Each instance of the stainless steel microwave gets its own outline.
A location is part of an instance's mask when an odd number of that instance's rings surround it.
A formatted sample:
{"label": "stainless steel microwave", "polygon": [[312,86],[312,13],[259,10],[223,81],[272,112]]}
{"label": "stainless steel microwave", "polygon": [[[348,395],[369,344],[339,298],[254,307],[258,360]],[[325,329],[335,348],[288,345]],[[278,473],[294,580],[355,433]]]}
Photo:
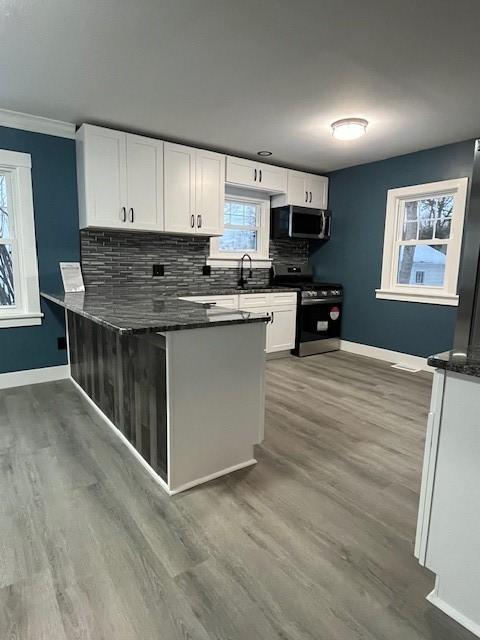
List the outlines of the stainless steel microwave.
{"label": "stainless steel microwave", "polygon": [[271,238],[298,238],[318,240],[327,240],[330,238],[331,226],[331,212],[327,210],[316,209],[292,205],[273,208],[271,209]]}

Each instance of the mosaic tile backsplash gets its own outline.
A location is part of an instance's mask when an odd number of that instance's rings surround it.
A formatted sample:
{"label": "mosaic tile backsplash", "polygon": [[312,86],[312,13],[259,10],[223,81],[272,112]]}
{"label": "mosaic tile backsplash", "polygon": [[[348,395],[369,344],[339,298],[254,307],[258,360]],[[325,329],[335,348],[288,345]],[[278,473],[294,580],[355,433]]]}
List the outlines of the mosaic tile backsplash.
{"label": "mosaic tile backsplash", "polygon": [[[210,276],[204,276],[202,271],[209,254],[209,239],[202,237],[178,236],[139,232],[108,231],[102,230],[82,230],[81,235],[81,245],[82,267],[85,285],[91,287],[109,285],[113,287],[133,287],[155,292],[191,290],[208,293],[210,289],[228,288],[236,286],[239,276],[239,269],[212,267]],[[275,262],[286,263],[300,263],[308,261],[308,240],[270,240],[270,256]],[[269,284],[269,269],[254,269],[249,285],[260,286]],[[152,277],[152,268],[155,263],[164,265],[166,275],[158,277]]]}

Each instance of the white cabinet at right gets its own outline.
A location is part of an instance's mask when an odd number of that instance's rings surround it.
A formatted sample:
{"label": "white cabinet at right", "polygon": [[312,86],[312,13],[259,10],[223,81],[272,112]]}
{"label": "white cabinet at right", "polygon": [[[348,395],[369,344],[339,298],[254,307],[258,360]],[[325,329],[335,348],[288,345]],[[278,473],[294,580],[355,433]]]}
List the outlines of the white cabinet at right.
{"label": "white cabinet at right", "polygon": [[328,177],[291,170],[287,170],[287,189],[286,193],[273,196],[272,201],[272,207],[276,207],[288,205],[301,206],[309,208],[323,209],[327,209],[328,205]]}
{"label": "white cabinet at right", "polygon": [[291,350],[295,347],[297,299],[297,294],[290,292],[280,293],[248,294],[241,294],[239,297],[239,309],[247,311],[258,312],[267,312],[271,319],[267,325],[266,336],[266,354],[286,352]]}
{"label": "white cabinet at right", "polygon": [[226,183],[231,185],[238,186],[271,193],[285,193],[287,186],[287,170],[284,168],[237,157],[227,156],[226,163]]}
{"label": "white cabinet at right", "polygon": [[436,574],[435,588],[426,598],[441,609],[475,634],[480,636],[480,418],[480,378],[473,375],[467,375],[439,369],[435,371],[431,405],[427,428],[415,552],[418,561]]}

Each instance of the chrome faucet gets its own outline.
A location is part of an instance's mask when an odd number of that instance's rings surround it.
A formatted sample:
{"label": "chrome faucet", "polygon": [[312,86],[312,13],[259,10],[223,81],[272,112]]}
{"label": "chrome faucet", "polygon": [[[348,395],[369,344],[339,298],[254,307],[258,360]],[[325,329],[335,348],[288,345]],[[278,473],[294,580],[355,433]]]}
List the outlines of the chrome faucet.
{"label": "chrome faucet", "polygon": [[238,281],[238,286],[243,289],[245,286],[247,282],[247,278],[244,278],[244,259],[247,257],[250,263],[250,266],[248,274],[248,277],[251,278],[253,277],[252,264],[252,259],[250,255],[246,253],[242,256],[242,257],[240,261],[240,278]]}

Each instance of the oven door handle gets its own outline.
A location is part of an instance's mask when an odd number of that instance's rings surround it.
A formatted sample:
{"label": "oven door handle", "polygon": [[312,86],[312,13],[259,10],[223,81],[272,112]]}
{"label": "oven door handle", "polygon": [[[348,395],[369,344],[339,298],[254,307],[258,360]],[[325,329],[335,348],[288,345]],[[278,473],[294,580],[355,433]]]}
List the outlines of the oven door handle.
{"label": "oven door handle", "polygon": [[340,304],[342,303],[342,297],[328,297],[330,298],[314,299],[302,299],[301,306],[309,306],[335,303]]}

